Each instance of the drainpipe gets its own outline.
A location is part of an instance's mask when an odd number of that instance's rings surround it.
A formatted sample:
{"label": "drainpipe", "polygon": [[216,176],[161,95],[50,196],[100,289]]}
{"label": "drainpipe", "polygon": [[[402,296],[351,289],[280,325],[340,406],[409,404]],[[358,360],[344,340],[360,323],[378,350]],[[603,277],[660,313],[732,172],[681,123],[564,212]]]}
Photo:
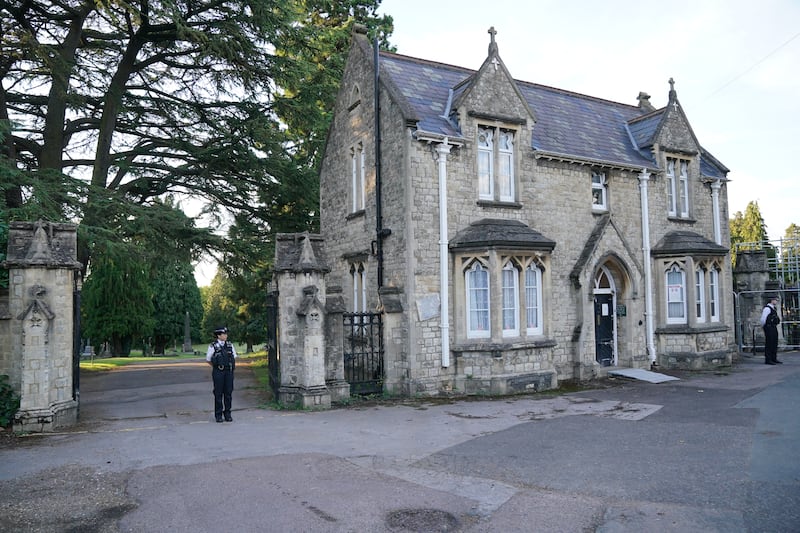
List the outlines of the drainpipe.
{"label": "drainpipe", "polygon": [[646,337],[648,357],[652,366],[656,359],[656,352],[654,342],[654,335],[652,291],[651,253],[649,233],[648,182],[650,178],[650,174],[644,167],[639,175],[639,179],[641,204],[643,260],[645,267],[645,299]]}
{"label": "drainpipe", "polygon": [[392,231],[383,227],[382,210],[382,188],[381,165],[381,142],[379,90],[379,51],[378,38],[374,38],[374,107],[375,123],[374,127],[375,135],[376,202],[376,244],[377,266],[377,286],[379,290],[383,287],[384,275],[384,264],[383,241]]}
{"label": "drainpipe", "polygon": [[717,179],[711,183],[712,201],[713,225],[714,237],[715,243],[722,244],[720,217],[719,197],[719,193],[721,186],[721,181]]}
{"label": "drainpipe", "polygon": [[436,150],[438,165],[439,193],[439,218],[440,236],[439,240],[440,250],[440,324],[442,344],[442,354],[441,365],[445,368],[450,366],[449,314],[449,280],[448,257],[448,247],[449,239],[448,234],[447,197],[447,156],[450,152],[450,145],[446,136],[443,141],[437,145]]}

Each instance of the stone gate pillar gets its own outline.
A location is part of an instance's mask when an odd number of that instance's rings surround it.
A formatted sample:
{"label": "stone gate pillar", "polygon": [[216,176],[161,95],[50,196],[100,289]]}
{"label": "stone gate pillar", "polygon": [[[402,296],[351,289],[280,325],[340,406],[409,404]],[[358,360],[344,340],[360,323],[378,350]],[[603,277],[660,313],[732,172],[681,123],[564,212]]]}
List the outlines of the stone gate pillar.
{"label": "stone gate pillar", "polygon": [[82,267],[76,260],[77,249],[76,226],[71,224],[58,224],[39,221],[35,223],[13,222],[9,223],[9,239],[7,259],[4,264],[9,270],[10,364],[7,370],[13,387],[20,393],[21,404],[14,420],[13,430],[27,432],[45,432],[77,422],[78,402],[73,396],[74,316],[73,294],[77,270]]}
{"label": "stone gate pillar", "polygon": [[403,319],[402,290],[396,287],[383,287],[378,290],[381,303],[383,326],[384,388],[386,392],[399,395],[410,396],[415,393],[408,379],[409,372],[408,361],[408,355],[405,350],[408,333],[407,328],[403,328]]}
{"label": "stone gate pillar", "polygon": [[325,327],[326,347],[325,358],[326,384],[330,392],[332,401],[335,402],[347,400],[350,396],[350,385],[345,379],[343,347],[344,334],[343,323],[343,315],[345,311],[345,305],[341,286],[328,285],[326,299],[326,318]]}
{"label": "stone gate pillar", "polygon": [[276,239],[275,281],[278,290],[279,326],[279,343],[281,383],[278,393],[279,403],[299,406],[303,408],[329,408],[331,404],[331,395],[326,385],[325,353],[326,291],[324,274],[329,271],[321,255],[322,240],[319,235],[301,234],[279,234]]}
{"label": "stone gate pillar", "polygon": [[[737,320],[740,324],[740,330],[737,335],[740,345],[754,344],[753,351],[764,351],[764,337],[763,330],[760,324],[760,316],[771,295],[778,293],[780,288],[779,282],[769,279],[769,266],[766,250],[738,250],[736,258],[736,263],[733,269],[735,283],[734,287],[739,299],[737,307],[739,314]],[[786,344],[780,326],[778,330],[780,344]]]}

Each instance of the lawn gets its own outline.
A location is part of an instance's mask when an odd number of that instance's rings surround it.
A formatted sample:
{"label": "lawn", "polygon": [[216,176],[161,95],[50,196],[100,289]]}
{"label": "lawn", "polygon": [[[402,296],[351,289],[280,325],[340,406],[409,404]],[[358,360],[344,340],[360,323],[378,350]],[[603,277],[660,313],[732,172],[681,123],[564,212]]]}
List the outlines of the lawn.
{"label": "lawn", "polygon": [[[84,371],[104,371],[123,366],[141,363],[150,363],[156,361],[175,361],[204,358],[207,345],[194,345],[194,353],[177,353],[169,350],[166,355],[152,356],[142,356],[142,350],[131,350],[131,355],[127,357],[81,358],[80,369]],[[235,345],[238,354],[237,363],[255,367],[262,366],[266,369],[266,353],[263,351],[244,354],[245,345]],[[259,360],[263,359],[263,363]]]}

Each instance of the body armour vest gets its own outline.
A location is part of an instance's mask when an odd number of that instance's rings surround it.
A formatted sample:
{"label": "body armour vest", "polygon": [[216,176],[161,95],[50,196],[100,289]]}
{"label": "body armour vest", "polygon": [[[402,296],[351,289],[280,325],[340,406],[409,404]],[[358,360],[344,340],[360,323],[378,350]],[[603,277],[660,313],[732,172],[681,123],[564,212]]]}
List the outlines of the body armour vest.
{"label": "body armour vest", "polygon": [[212,358],[213,366],[227,368],[233,370],[235,363],[235,359],[233,355],[233,349],[231,343],[226,340],[224,343],[214,342],[214,354]]}
{"label": "body armour vest", "polygon": [[779,325],[781,321],[777,312],[775,308],[770,307],[770,312],[765,322],[765,326],[775,326]]}

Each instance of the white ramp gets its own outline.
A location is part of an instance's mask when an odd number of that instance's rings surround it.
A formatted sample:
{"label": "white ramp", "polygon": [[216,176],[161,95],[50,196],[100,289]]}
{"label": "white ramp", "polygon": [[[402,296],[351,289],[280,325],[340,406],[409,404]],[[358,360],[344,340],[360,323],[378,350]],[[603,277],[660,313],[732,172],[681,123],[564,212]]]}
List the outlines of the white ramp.
{"label": "white ramp", "polygon": [[675,380],[679,380],[679,378],[663,374],[642,369],[619,369],[607,372],[610,375],[620,376],[645,381],[652,383],[661,383]]}

